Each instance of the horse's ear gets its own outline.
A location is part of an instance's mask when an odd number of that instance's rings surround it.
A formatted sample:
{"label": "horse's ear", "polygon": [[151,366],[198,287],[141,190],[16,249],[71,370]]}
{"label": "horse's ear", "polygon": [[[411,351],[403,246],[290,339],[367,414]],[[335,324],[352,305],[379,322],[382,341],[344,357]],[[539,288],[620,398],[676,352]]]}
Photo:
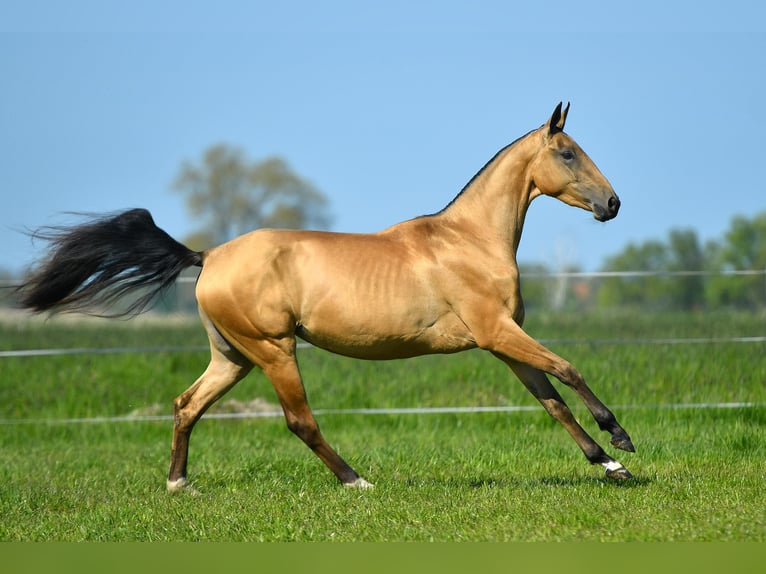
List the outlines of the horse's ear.
{"label": "horse's ear", "polygon": [[570,105],[568,102],[566,106],[562,111],[563,102],[560,102],[555,109],[548,123],[549,134],[551,135],[563,131],[565,124]]}

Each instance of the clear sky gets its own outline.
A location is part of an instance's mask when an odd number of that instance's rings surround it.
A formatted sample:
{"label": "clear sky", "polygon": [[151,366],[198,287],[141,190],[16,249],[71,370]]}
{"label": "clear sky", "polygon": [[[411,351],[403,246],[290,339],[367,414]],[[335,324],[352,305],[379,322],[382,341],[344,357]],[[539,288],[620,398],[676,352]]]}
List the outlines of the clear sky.
{"label": "clear sky", "polygon": [[182,198],[169,189],[182,161],[198,159],[206,147],[221,142],[241,147],[252,159],[279,155],[330,198],[335,230],[368,232],[444,207],[498,149],[544,122],[561,99],[572,103],[567,129],[612,182],[624,205],[617,219],[601,225],[588,214],[548,198],[537,199],[529,213],[518,258],[555,266],[567,262],[591,271],[629,242],[665,237],[669,228],[694,228],[703,240],[722,236],[734,215],[766,211],[764,121],[766,101],[766,2],[671,2],[402,1],[244,2],[27,0],[0,4],[0,268],[18,272],[40,252],[19,230],[62,221],[56,214],[69,211],[102,212],[137,206],[149,208],[160,226],[179,239],[194,230]]}

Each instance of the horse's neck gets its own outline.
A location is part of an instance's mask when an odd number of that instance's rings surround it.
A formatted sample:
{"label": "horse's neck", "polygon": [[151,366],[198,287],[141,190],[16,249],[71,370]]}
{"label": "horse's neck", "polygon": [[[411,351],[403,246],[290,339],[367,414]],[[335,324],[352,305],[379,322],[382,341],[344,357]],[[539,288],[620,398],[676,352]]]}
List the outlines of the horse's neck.
{"label": "horse's neck", "polygon": [[482,231],[482,235],[511,246],[514,256],[519,245],[526,213],[532,198],[531,192],[533,187],[528,168],[537,150],[535,139],[537,133],[533,132],[500,152],[481,171],[442,214],[445,221],[460,225],[466,225]]}

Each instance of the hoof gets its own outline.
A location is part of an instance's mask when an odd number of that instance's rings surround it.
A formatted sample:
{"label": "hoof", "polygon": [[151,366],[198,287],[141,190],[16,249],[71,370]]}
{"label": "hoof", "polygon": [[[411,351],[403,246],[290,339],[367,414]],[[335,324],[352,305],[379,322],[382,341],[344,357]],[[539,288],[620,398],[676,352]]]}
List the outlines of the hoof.
{"label": "hoof", "polygon": [[373,489],[374,485],[368,482],[360,477],[352,482],[347,483],[343,483],[343,486],[347,488],[366,489]]}
{"label": "hoof", "polygon": [[613,435],[610,442],[612,446],[618,449],[629,452],[635,452],[634,446],[629,436],[623,431]]}
{"label": "hoof", "polygon": [[633,478],[633,476],[626,468],[621,466],[621,467],[614,469],[607,469],[605,472],[606,477],[617,481],[621,481]]}

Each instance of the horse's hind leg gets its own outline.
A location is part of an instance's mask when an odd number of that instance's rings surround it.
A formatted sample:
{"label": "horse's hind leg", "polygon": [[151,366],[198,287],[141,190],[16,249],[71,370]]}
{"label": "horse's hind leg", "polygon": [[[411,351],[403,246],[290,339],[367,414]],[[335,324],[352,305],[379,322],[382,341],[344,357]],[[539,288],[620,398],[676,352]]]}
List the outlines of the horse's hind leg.
{"label": "horse's hind leg", "polygon": [[293,336],[287,336],[276,339],[240,335],[236,339],[248,359],[261,368],[274,387],[283,410],[288,428],[306,444],[336,476],[344,486],[362,488],[368,488],[373,486],[362,478],[336,453],[324,438],[308,404],[295,353],[296,342]]}
{"label": "horse's hind leg", "polygon": [[[268,362],[258,362],[274,387],[284,412],[288,428],[302,440],[325,464],[336,476],[345,487],[370,488],[372,485],[362,478],[345,462],[325,440],[309,407],[296,359],[293,352],[275,351],[277,347],[271,347]],[[263,341],[262,345],[271,346],[271,342]]]}
{"label": "horse's hind leg", "polygon": [[214,328],[204,315],[202,315],[203,322],[207,328],[211,343],[211,360],[206,370],[193,385],[174,400],[174,430],[171,453],[171,460],[167,483],[168,492],[182,491],[187,485],[187,468],[189,441],[194,425],[208,408],[252,370],[252,363],[227,343]]}

